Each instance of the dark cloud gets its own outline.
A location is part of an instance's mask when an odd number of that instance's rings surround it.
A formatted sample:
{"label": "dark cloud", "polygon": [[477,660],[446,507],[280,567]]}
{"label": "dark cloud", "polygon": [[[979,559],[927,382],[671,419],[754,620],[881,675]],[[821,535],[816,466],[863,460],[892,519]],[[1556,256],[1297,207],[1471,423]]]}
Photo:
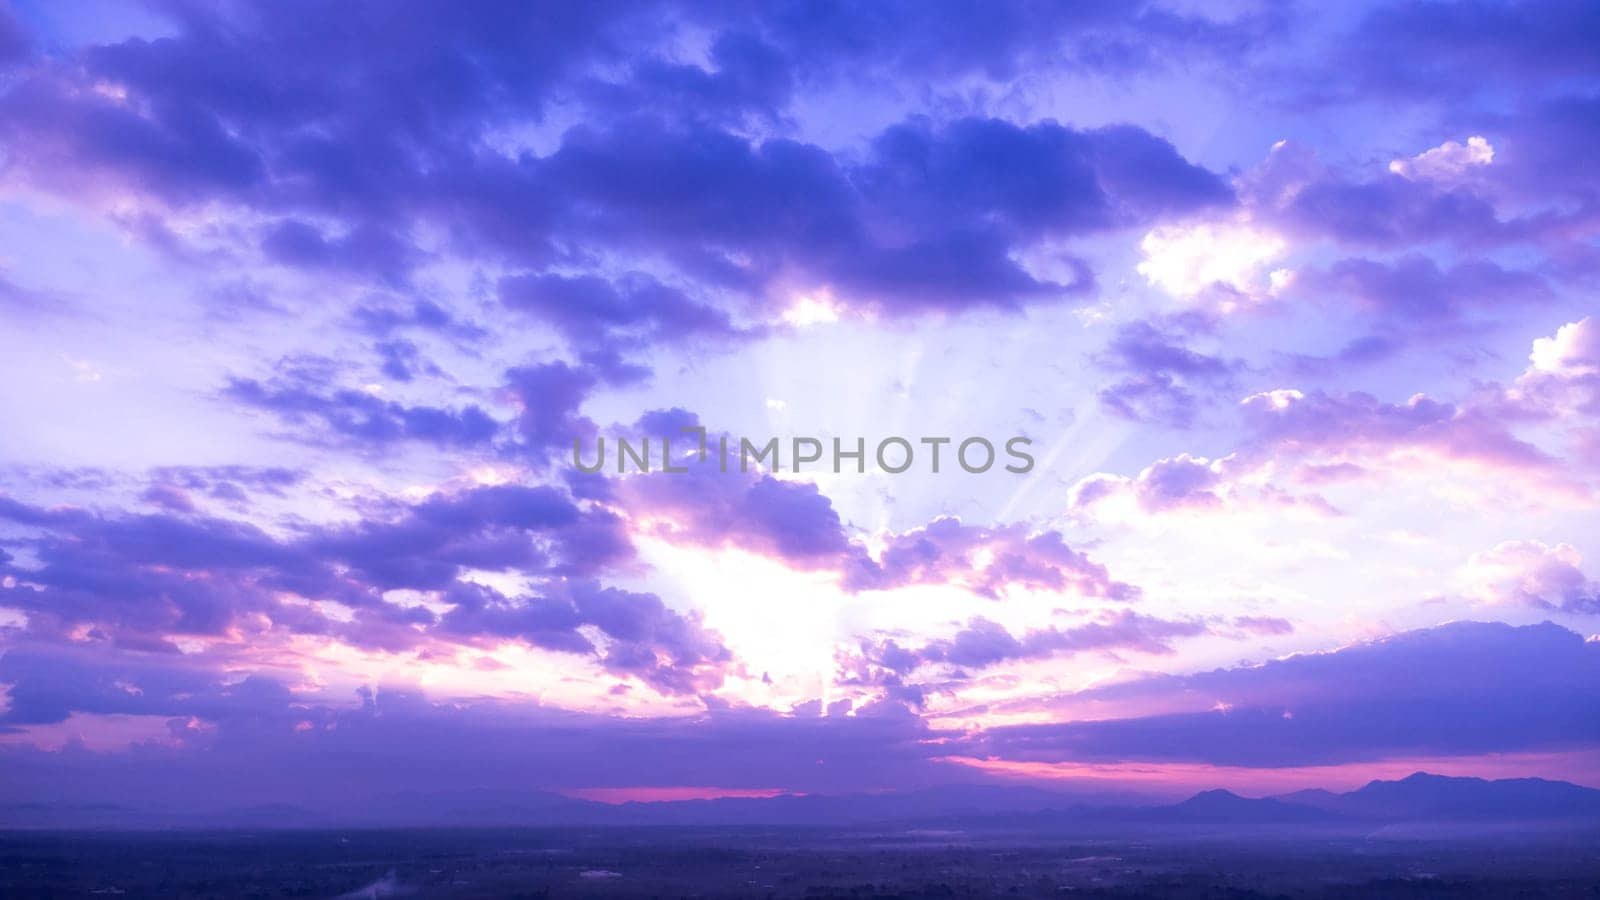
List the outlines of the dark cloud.
{"label": "dark cloud", "polygon": [[361,276],[392,285],[402,285],[416,256],[409,241],[379,226],[363,224],[342,235],[330,236],[314,226],[296,219],[286,219],[271,227],[261,239],[260,248],[268,260],[287,266]]}
{"label": "dark cloud", "polygon": [[73,713],[202,717],[209,721],[245,720],[287,713],[292,698],[286,686],[267,676],[250,676],[232,685],[203,661],[188,660],[176,653],[107,652],[102,647],[24,644],[8,649],[0,659],[0,681],[9,684],[9,708],[0,720],[10,725],[46,724],[63,721]]}
{"label": "dark cloud", "polygon": [[1131,703],[1175,710],[1138,717],[993,728],[976,741],[975,750],[1013,759],[1049,761],[1183,761],[1242,766],[1330,765],[1398,757],[1441,756],[1562,749],[1593,744],[1600,738],[1600,644],[1550,623],[1520,628],[1497,623],[1462,622],[1402,634],[1325,653],[1295,655],[1260,665],[1178,676],[1159,676],[1071,695],[1064,702]]}
{"label": "dark cloud", "polygon": [[[453,13],[420,10],[402,26],[386,11],[386,39],[356,53],[334,53],[324,34],[362,25],[377,12],[355,3],[328,10],[315,35],[267,14],[246,30],[198,13],[185,19],[180,37],[150,42],[135,40],[85,51],[81,73],[67,66],[44,66],[0,97],[13,169],[45,183],[69,165],[86,176],[48,185],[77,196],[106,181],[177,206],[220,201],[271,218],[258,247],[271,261],[401,287],[423,253],[409,235],[425,228],[443,236],[445,251],[481,259],[501,259],[551,280],[553,264],[589,264],[599,248],[664,256],[688,279],[751,296],[770,312],[791,302],[782,286],[833,286],[860,306],[894,316],[981,306],[1007,308],[1082,295],[1094,282],[1085,263],[1054,250],[1048,271],[1029,271],[1016,256],[1044,239],[1079,236],[1232,203],[1232,193],[1221,178],[1184,160],[1171,144],[1130,124],[1081,131],[1050,122],[1021,126],[995,119],[968,118],[941,125],[915,118],[882,131],[859,163],[812,144],[780,138],[757,141],[701,117],[645,113],[646,103],[569,130],[549,155],[493,152],[485,134],[538,116],[544,89],[579,62],[609,56],[607,35],[633,17],[613,10]],[[679,328],[726,330],[719,313],[674,291],[625,285],[604,293],[595,282],[547,283],[544,291],[511,293],[567,332],[630,328],[670,340]],[[773,50],[750,36],[723,35],[711,45],[722,72],[761,70],[777,81]],[[640,82],[671,91],[713,90],[682,66],[664,64]],[[83,88],[82,78],[97,78],[129,92],[127,100]],[[298,64],[292,76],[276,64],[291,44]]]}
{"label": "dark cloud", "polygon": [[633,64],[624,80],[616,81],[594,78],[580,83],[578,89],[587,102],[597,110],[617,115],[643,110],[679,115],[711,122],[733,122],[752,115],[772,122],[789,106],[795,83],[791,61],[785,54],[759,36],[747,32],[731,31],[718,35],[709,48],[710,69],[652,55]]}
{"label": "dark cloud", "polygon": [[0,5],[0,68],[22,61],[30,54],[32,42],[25,30],[13,14],[8,6]]}
{"label": "dark cloud", "polygon": [[451,585],[464,568],[565,576],[589,576],[632,556],[620,519],[608,511],[580,509],[557,488],[498,484],[451,495],[436,495],[417,504],[402,507],[396,517],[366,519],[354,525],[319,529],[307,534],[300,545],[321,556],[334,558],[351,567],[377,588],[441,589]]}
{"label": "dark cloud", "polygon": [[[1304,239],[1328,239],[1343,245],[1394,252],[1444,242],[1476,252],[1511,245],[1541,245],[1559,247],[1594,232],[1600,221],[1589,185],[1550,168],[1531,173],[1526,160],[1541,150],[1570,161],[1571,146],[1547,139],[1524,144],[1519,152],[1524,161],[1511,168],[1483,158],[1468,163],[1465,144],[1452,140],[1409,159],[1394,160],[1380,172],[1326,167],[1308,146],[1288,141],[1275,144],[1267,160],[1237,179],[1242,202],[1256,219]],[[1564,134],[1587,130],[1587,124],[1555,128]]]}
{"label": "dark cloud", "polygon": [[1490,199],[1463,187],[1446,187],[1411,180],[1395,173],[1368,180],[1320,180],[1302,187],[1282,212],[1283,221],[1299,232],[1312,236],[1327,236],[1344,243],[1387,248],[1447,240],[1474,246],[1504,242],[1520,236],[1518,229],[1500,219]]}
{"label": "dark cloud", "polygon": [[[621,518],[606,510],[581,508],[554,487],[490,486],[367,511],[358,523],[309,527],[278,537],[248,523],[206,516],[171,486],[150,496],[164,511],[146,515],[107,515],[67,508],[46,509],[10,500],[0,503],[0,519],[27,530],[5,540],[27,558],[0,561],[0,604],[27,612],[29,637],[83,640],[169,653],[183,636],[236,634],[265,642],[275,630],[337,638],[357,646],[405,651],[437,641],[482,637],[463,623],[475,623],[507,637],[505,626],[561,603],[572,612],[565,645],[541,639],[532,627],[515,633],[540,646],[599,656],[609,669],[670,690],[684,690],[715,676],[714,667],[729,661],[717,640],[686,619],[683,624],[653,595],[613,591],[592,581],[633,558]],[[488,600],[461,576],[468,570],[516,573],[544,587],[533,598]],[[459,608],[440,619],[426,607],[390,602],[385,591],[436,591]],[[579,625],[595,625],[615,639],[605,649],[577,639]],[[349,609],[349,616],[330,615],[311,601],[333,601]],[[490,605],[504,612],[498,616],[470,614]],[[631,608],[641,632],[623,621]],[[656,649],[664,651],[659,665],[647,665]]]}
{"label": "dark cloud", "polygon": [[354,309],[353,319],[360,330],[376,338],[390,338],[402,330],[413,329],[437,333],[465,341],[477,340],[485,335],[481,328],[459,319],[456,314],[435,302],[423,299],[397,301],[375,296]]}
{"label": "dark cloud", "polygon": [[[364,692],[361,703],[294,700],[280,685],[240,686],[225,696],[220,680],[184,679],[184,688],[201,698],[222,697],[235,714],[195,726],[179,712],[170,741],[139,744],[122,753],[46,752],[8,745],[0,749],[0,761],[13,776],[0,784],[0,797],[7,801],[93,802],[174,808],[286,803],[322,810],[361,806],[426,785],[428,791],[448,792],[520,785],[523,789],[548,790],[649,785],[767,789],[780,785],[796,791],[836,793],[971,780],[960,768],[930,760],[937,752],[925,741],[940,734],[896,704],[861,706],[851,715],[714,707],[697,714],[648,718],[566,711],[525,701],[476,700],[438,704],[398,684]],[[143,709],[184,709],[184,703],[145,703]]]}
{"label": "dark cloud", "polygon": [[1243,368],[1242,362],[1202,353],[1187,347],[1184,334],[1144,321],[1137,321],[1121,327],[1106,349],[1096,359],[1097,364],[1113,372],[1123,373],[1123,378],[1098,392],[1101,405],[1114,414],[1134,421],[1159,423],[1176,428],[1189,428],[1194,424],[1196,413],[1206,405],[1213,393],[1233,385],[1233,376]]}
{"label": "dark cloud", "polygon": [[141,494],[140,499],[147,503],[174,513],[190,513],[196,510],[194,503],[185,492],[173,485],[157,483],[152,485]]}
{"label": "dark cloud", "polygon": [[1027,71],[1051,68],[1123,73],[1207,59],[1237,59],[1259,45],[1282,24],[1278,14],[1241,15],[1226,22],[1178,12],[1160,4],[1099,2],[1066,5],[1026,1],[1000,7],[970,0],[943,0],[926,4],[901,1],[868,5],[802,1],[770,6],[762,24],[773,42],[789,54],[803,77],[834,80],[892,73],[924,79],[974,74],[1007,80]]}
{"label": "dark cloud", "polygon": [[312,424],[329,437],[370,446],[381,446],[401,441],[416,441],[459,447],[487,444],[499,432],[500,424],[477,405],[452,408],[407,405],[397,401],[387,400],[367,391],[348,389],[327,389],[308,381],[277,379],[265,382],[248,378],[230,378],[222,395],[242,405],[268,411],[290,425]]}
{"label": "dark cloud", "polygon": [[47,78],[26,79],[0,96],[0,141],[11,155],[10,164],[33,172],[38,179],[62,178],[62,170],[78,173],[80,179],[53,185],[64,192],[92,191],[97,178],[113,178],[133,189],[172,204],[192,204],[216,198],[249,195],[265,178],[265,167],[257,151],[225,128],[212,113],[186,105],[155,105],[145,115],[98,92],[81,95],[71,84]]}
{"label": "dark cloud", "polygon": [[676,343],[693,337],[730,338],[739,334],[725,312],[689,298],[686,294],[641,273],[632,273],[612,281],[593,276],[527,275],[506,277],[499,282],[498,293],[503,305],[545,321],[579,348],[607,348],[622,351],[656,343]]}
{"label": "dark cloud", "polygon": [[1586,89],[1525,102],[1511,115],[1491,118],[1490,124],[1498,133],[1494,165],[1503,170],[1503,181],[1514,199],[1541,201],[1551,197],[1561,198],[1569,207],[1588,212],[1592,222],[1600,178],[1586,162],[1588,158],[1586,150],[1600,135],[1600,95],[1591,84]]}
{"label": "dark cloud", "polygon": [[[1056,697],[1058,705],[1154,710],[1136,717],[1092,716],[1055,724],[1005,725],[964,733],[939,732],[895,702],[858,705],[851,715],[714,707],[695,715],[629,719],[494,700],[432,702],[398,685],[363,692],[359,704],[293,694],[271,675],[237,680],[178,654],[159,658],[87,648],[13,647],[0,661],[0,677],[13,684],[11,721],[56,722],[70,709],[173,717],[173,739],[106,753],[5,748],[7,770],[6,799],[173,805],[172,783],[236,805],[273,799],[318,809],[414,788],[420,778],[439,791],[517,784],[545,789],[684,785],[831,791],[911,787],[959,778],[932,758],[971,756],[1047,762],[1197,762],[1252,766],[1331,765],[1387,759],[1571,749],[1600,741],[1597,644],[1551,624],[1523,628],[1466,621],[1327,652],[1190,675],[1152,676]],[[1129,648],[1159,652],[1171,636],[1125,613],[1093,629],[1049,629],[1016,637],[982,620],[928,651],[943,665],[976,668],[996,660]],[[913,671],[917,656],[887,643],[870,647],[882,672]]]}
{"label": "dark cloud", "polygon": [[352,591],[333,591],[340,582],[328,567],[294,547],[276,541],[252,524],[190,515],[181,503],[163,503],[168,512],[105,518],[82,510],[37,508],[12,501],[0,506],[0,518],[41,533],[29,538],[8,538],[7,544],[25,550],[29,562],[4,565],[7,578],[0,592],[8,606],[28,612],[30,633],[64,636],[80,625],[89,627],[98,639],[121,641],[144,647],[172,649],[169,634],[219,635],[253,612],[279,606],[272,592],[274,578],[289,576],[303,583],[315,582],[328,589],[327,597],[349,597]]}
{"label": "dark cloud", "polygon": [[[630,252],[664,259],[697,288],[742,294],[768,319],[792,303],[792,290],[831,287],[855,306],[892,316],[1058,301],[1086,295],[1095,282],[1086,263],[1053,247],[1035,270],[1018,257],[1047,239],[1080,236],[1231,203],[1231,191],[1217,175],[1186,162],[1168,142],[1129,124],[1083,131],[1048,122],[1025,126],[975,117],[940,125],[914,118],[880,133],[864,159],[782,137],[752,142],[734,124],[745,113],[778,122],[797,85],[860,78],[865,69],[956,77],[1046,64],[1124,72],[1248,49],[1272,28],[1269,20],[1240,15],[1224,23],[1144,4],[1022,5],[1003,12],[955,1],[938,12],[810,4],[748,10],[635,3],[486,5],[444,11],[413,3],[317,5],[287,18],[260,4],[174,8],[172,37],[87,47],[31,69],[0,96],[0,134],[12,171],[70,196],[132,190],[171,206],[214,204],[243,208],[268,223],[257,236],[257,249],[272,262],[409,290],[413,267],[431,253],[502,262],[527,273],[504,285],[503,299],[546,320],[584,348],[616,352],[652,342],[731,333],[726,314],[689,291],[633,275],[606,286],[590,269],[603,254]],[[546,155],[506,148],[503,135],[539,121],[552,101],[576,105],[590,114]],[[685,27],[707,35],[707,67],[677,59]],[[336,410],[334,419],[363,423],[397,417]],[[394,316],[367,316],[369,328],[392,329]],[[334,35],[382,34],[355,47]],[[440,239],[425,252],[413,238],[424,231]],[[436,421],[422,427],[441,436],[452,428]]]}
{"label": "dark cloud", "polygon": [[1346,341],[1339,349],[1328,355],[1292,354],[1287,358],[1287,366],[1294,374],[1310,377],[1323,377],[1347,370],[1352,367],[1372,365],[1391,358],[1406,348],[1406,343],[1398,337],[1379,334],[1369,334]]}
{"label": "dark cloud", "polygon": [[[268,379],[229,376],[219,395],[243,407],[265,411],[293,429],[287,437],[318,445],[339,444],[375,448],[409,440],[457,448],[486,446],[501,433],[502,425],[475,403],[453,408],[410,404],[381,397],[381,388],[359,390],[336,385],[347,378],[344,364],[322,356],[298,355],[280,358]],[[404,382],[413,370],[433,373],[433,367],[422,356],[419,349],[403,339],[391,339],[378,345],[386,376]]]}
{"label": "dark cloud", "polygon": [[1045,659],[1085,652],[1134,652],[1163,655],[1173,653],[1172,640],[1206,634],[1210,628],[1202,620],[1165,620],[1122,609],[1089,621],[1066,627],[1052,626],[1027,630],[1018,637],[996,622],[978,616],[950,637],[934,640],[914,648],[901,647],[894,639],[862,644],[863,661],[904,677],[924,666],[941,664],[961,668],[981,669],[1007,662]]}
{"label": "dark cloud", "polygon": [[911,229],[928,222],[988,223],[1011,239],[1085,233],[1232,202],[1232,191],[1216,175],[1187,163],[1170,144],[1135,126],[1119,126],[1083,131],[1048,122],[1022,127],[1003,120],[967,118],[940,127],[919,118],[886,129],[874,142],[874,156],[851,177],[869,203],[868,216],[898,229]]}
{"label": "dark cloud", "polygon": [[[440,619],[439,631],[468,640],[486,640],[490,645],[511,637],[545,649],[594,656],[602,669],[622,677],[634,677],[664,693],[691,694],[721,686],[724,669],[732,663],[732,655],[716,633],[705,628],[697,611],[682,615],[668,608],[657,596],[601,586],[590,581],[554,586],[544,595],[511,599],[480,585],[460,582],[445,595],[454,607]],[[605,639],[598,644],[583,632],[583,627],[598,629]]]}
{"label": "dark cloud", "polygon": [[380,371],[389,378],[401,382],[410,382],[419,374],[439,375],[442,371],[426,359],[416,342],[401,338],[379,341],[374,348],[381,362]]}
{"label": "dark cloud", "polygon": [[1600,75],[1591,39],[1600,28],[1600,11],[1584,0],[1437,3],[1415,1],[1374,5],[1343,42],[1334,58],[1345,83],[1431,98],[1477,94],[1493,89],[1536,90]]}
{"label": "dark cloud", "polygon": [[606,374],[626,376],[640,373],[620,367],[620,361],[612,360],[613,366],[574,367],[562,361],[515,368],[507,371],[507,391],[519,408],[515,425],[523,450],[537,462],[543,462],[553,452],[560,458],[570,451],[574,440],[587,442],[598,432],[595,423],[580,412],[580,407]]}
{"label": "dark cloud", "polygon": [[1535,272],[1505,268],[1490,260],[1470,260],[1443,267],[1430,258],[1414,252],[1388,262],[1363,258],[1344,258],[1324,267],[1307,267],[1298,271],[1285,295],[1314,302],[1331,309],[1352,308],[1360,312],[1373,332],[1349,341],[1327,356],[1289,355],[1288,367],[1299,375],[1318,377],[1332,375],[1347,367],[1377,364],[1415,346],[1472,336],[1494,327],[1510,324],[1531,307],[1551,302],[1555,295],[1546,279]]}
{"label": "dark cloud", "polygon": [[1443,269],[1433,260],[1418,254],[1409,254],[1391,263],[1355,258],[1339,260],[1326,268],[1297,271],[1292,292],[1341,294],[1370,314],[1399,323],[1419,323],[1434,329],[1460,320],[1471,310],[1506,308],[1548,300],[1552,295],[1547,283],[1537,274],[1506,269],[1493,262],[1484,260],[1462,262]]}
{"label": "dark cloud", "polygon": [[178,492],[187,499],[193,494],[203,494],[228,503],[247,503],[250,491],[277,497],[285,496],[287,490],[303,482],[308,477],[305,471],[277,466],[260,467],[236,465],[218,466],[161,466],[150,470],[151,490],[162,489]]}
{"label": "dark cloud", "polygon": [[858,561],[845,583],[855,589],[886,589],[913,584],[959,584],[979,595],[997,600],[1010,585],[1046,592],[1071,592],[1081,596],[1128,602],[1139,598],[1139,588],[1113,579],[1105,568],[1067,545],[1058,532],[1047,530],[1034,531],[1024,524],[984,527],[968,525],[946,516],[917,529],[890,535],[877,558]]}

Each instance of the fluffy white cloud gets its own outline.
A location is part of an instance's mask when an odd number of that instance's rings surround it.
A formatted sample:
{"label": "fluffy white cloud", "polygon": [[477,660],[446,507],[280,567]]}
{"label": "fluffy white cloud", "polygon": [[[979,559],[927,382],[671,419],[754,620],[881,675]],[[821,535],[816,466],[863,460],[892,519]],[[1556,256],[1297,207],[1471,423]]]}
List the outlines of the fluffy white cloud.
{"label": "fluffy white cloud", "polygon": [[1590,436],[1579,441],[1586,446],[1600,437],[1591,430],[1600,419],[1600,320],[1586,318],[1560,327],[1553,336],[1537,339],[1533,342],[1529,366],[1503,395],[1507,408],[1520,415],[1559,420],[1568,425],[1581,428],[1587,422],[1591,429]]}
{"label": "fluffy white cloud", "polygon": [[1600,323],[1590,318],[1585,318],[1580,321],[1563,325],[1553,337],[1535,339],[1529,359],[1535,372],[1571,377],[1600,374]]}
{"label": "fluffy white cloud", "polygon": [[1494,149],[1485,138],[1478,136],[1468,137],[1466,144],[1450,141],[1411,158],[1392,161],[1389,166],[1391,172],[1413,180],[1448,181],[1458,180],[1469,174],[1473,168],[1488,165],[1494,159]]}
{"label": "fluffy white cloud", "polygon": [[1281,270],[1269,272],[1269,267],[1287,252],[1287,244],[1280,236],[1260,228],[1239,223],[1202,223],[1190,225],[1160,227],[1147,233],[1140,244],[1144,259],[1136,269],[1151,284],[1180,299],[1192,299],[1219,287],[1232,301],[1257,297],[1277,289],[1287,282],[1288,274]]}
{"label": "fluffy white cloud", "polygon": [[1501,542],[1490,551],[1473,555],[1461,573],[1469,595],[1483,602],[1493,604],[1515,604],[1582,613],[1600,613],[1600,587],[1586,577],[1581,569],[1582,557],[1572,545],[1563,543],[1552,547],[1535,540]]}

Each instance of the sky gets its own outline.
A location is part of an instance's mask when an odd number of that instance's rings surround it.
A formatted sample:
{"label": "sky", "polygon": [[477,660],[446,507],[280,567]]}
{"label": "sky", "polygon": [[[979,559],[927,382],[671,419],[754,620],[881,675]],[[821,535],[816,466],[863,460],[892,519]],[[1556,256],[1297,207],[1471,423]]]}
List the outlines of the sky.
{"label": "sky", "polygon": [[[892,791],[974,782],[1171,795],[1220,785],[1255,794],[1428,772],[1600,781],[1600,173],[1600,8],[1591,3],[842,3],[20,2],[0,2],[0,765],[0,802],[356,804],[415,789],[545,791],[610,798]],[[684,432],[781,444],[780,464],[723,470]],[[656,447],[652,471],[580,470],[600,440]],[[868,448],[864,465],[793,465],[793,438]],[[997,466],[968,473],[950,455],[968,437],[1002,448]],[[871,450],[896,435],[916,451],[907,472],[885,472]],[[1035,462],[1023,473],[1004,470],[1013,437]],[[935,473],[921,437],[952,437]],[[660,469],[666,438],[684,472]]]}

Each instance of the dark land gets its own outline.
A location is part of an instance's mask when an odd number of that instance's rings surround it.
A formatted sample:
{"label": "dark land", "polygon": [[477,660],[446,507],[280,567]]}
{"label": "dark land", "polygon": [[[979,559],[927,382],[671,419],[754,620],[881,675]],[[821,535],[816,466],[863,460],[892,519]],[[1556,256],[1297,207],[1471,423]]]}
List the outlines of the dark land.
{"label": "dark land", "polygon": [[1419,775],[1342,794],[1316,791],[1255,800],[1213,790],[1172,805],[1093,805],[1030,789],[968,787],[902,794],[604,805],[544,795],[405,795],[378,812],[387,817],[428,808],[439,824],[395,827],[313,824],[322,815],[280,806],[174,818],[114,808],[5,807],[6,823],[30,814],[39,826],[0,832],[0,897],[880,897],[1267,898],[1600,898],[1600,791],[1535,779],[1492,782]]}

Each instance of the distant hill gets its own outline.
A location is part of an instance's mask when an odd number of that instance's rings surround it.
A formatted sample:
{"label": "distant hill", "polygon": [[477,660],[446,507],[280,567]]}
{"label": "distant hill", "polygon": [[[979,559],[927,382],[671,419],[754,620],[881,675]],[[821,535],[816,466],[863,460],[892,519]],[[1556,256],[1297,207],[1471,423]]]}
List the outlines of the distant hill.
{"label": "distant hill", "polygon": [[1375,824],[1549,821],[1600,827],[1600,790],[1544,779],[1483,780],[1418,773],[1398,781],[1375,781],[1347,794],[1315,789],[1253,800],[1226,790],[1207,790],[1172,805],[1141,804],[1135,796],[1100,793],[1068,793],[1006,785],[953,785],[906,792],[839,795],[801,795],[607,804],[553,793],[492,791],[412,792],[383,796],[357,808],[314,810],[284,804],[199,812],[140,809],[110,805],[0,804],[0,829],[149,828],[259,828],[270,829],[420,827],[771,826],[877,826],[1066,831],[1074,833],[1203,830],[1268,826],[1276,828],[1369,829]]}
{"label": "distant hill", "polygon": [[1128,796],[1102,793],[1064,793],[1019,786],[981,785],[949,785],[913,791],[869,794],[817,795],[790,794],[753,798],[738,797],[608,804],[551,794],[510,795],[494,792],[394,795],[349,814],[356,818],[385,822],[424,820],[421,824],[706,825],[801,825],[830,826],[892,821],[913,821],[1038,811],[1088,803],[1129,802]]}
{"label": "distant hill", "polygon": [[1494,780],[1466,777],[1451,777],[1418,772],[1398,781],[1374,780],[1356,791],[1340,794],[1320,790],[1302,791],[1273,798],[1281,801],[1360,818],[1385,821],[1408,820],[1460,820],[1495,821],[1541,819],[1600,819],[1600,791],[1564,782],[1533,778]]}
{"label": "distant hill", "polygon": [[1037,812],[1095,803],[1129,805],[1136,797],[1112,792],[1063,793],[1022,786],[990,785],[948,785],[913,791],[838,795],[780,795],[772,797],[605,803],[549,792],[480,790],[431,792],[417,791],[385,795],[356,807],[317,811],[286,805],[268,805],[212,811],[145,810],[109,805],[0,804],[0,828],[220,828],[608,826],[844,826],[888,822],[918,822]]}
{"label": "distant hill", "polygon": [[1324,823],[1339,819],[1338,813],[1275,799],[1248,799],[1226,790],[1208,790],[1174,805],[1153,810],[1153,819],[1176,824],[1297,824]]}

